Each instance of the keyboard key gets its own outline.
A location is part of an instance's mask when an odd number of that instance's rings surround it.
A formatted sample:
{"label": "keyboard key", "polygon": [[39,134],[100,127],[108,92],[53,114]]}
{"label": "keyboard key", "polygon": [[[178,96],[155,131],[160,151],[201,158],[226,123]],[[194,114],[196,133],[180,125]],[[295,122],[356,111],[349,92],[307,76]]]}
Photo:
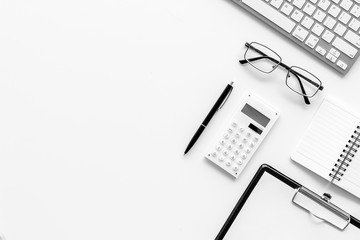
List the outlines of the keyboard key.
{"label": "keyboard key", "polygon": [[329,53],[326,55],[326,58],[332,62],[333,63],[335,63],[337,59],[336,57]]}
{"label": "keyboard key", "polygon": [[333,48],[332,47],[329,51],[329,53],[330,53],[336,57],[337,59],[340,55],[340,52]]}
{"label": "keyboard key", "polygon": [[305,0],[294,0],[293,3],[293,5],[300,9],[301,9],[304,4],[305,4]]}
{"label": "keyboard key", "polygon": [[332,29],[336,23],[336,20],[333,18],[329,16],[325,19],[324,24],[324,25],[330,29]]}
{"label": "keyboard key", "polygon": [[302,12],[297,9],[296,9],[291,16],[291,18],[297,22],[300,22],[304,15]]}
{"label": "keyboard key", "polygon": [[315,51],[321,55],[325,56],[324,55],[326,54],[326,50],[322,47],[321,46],[317,46],[315,50]]}
{"label": "keyboard key", "polygon": [[323,38],[326,42],[330,43],[334,37],[335,35],[331,32],[329,30],[325,30],[324,35],[323,33],[322,40]]}
{"label": "keyboard key", "polygon": [[348,13],[344,12],[342,12],[339,17],[338,19],[343,23],[346,24],[348,23],[351,17]]}
{"label": "keyboard key", "polygon": [[320,36],[322,33],[324,29],[324,27],[317,23],[316,22],[313,28],[312,27],[312,32],[316,34],[318,36]]}
{"label": "keyboard key", "polygon": [[347,11],[349,10],[353,3],[351,0],[343,0],[340,4],[341,7]]}
{"label": "keyboard key", "polygon": [[301,24],[303,26],[308,29],[310,29],[314,22],[314,20],[307,16],[305,16]]}
{"label": "keyboard key", "polygon": [[289,33],[291,33],[291,32],[295,26],[295,23],[278,11],[265,3],[261,0],[243,0],[242,2],[272,22],[277,25],[285,31]]}
{"label": "keyboard key", "polygon": [[281,10],[284,14],[288,15],[292,12],[293,8],[294,7],[289,4],[285,2],[281,9]]}
{"label": "keyboard key", "polygon": [[314,48],[319,41],[319,38],[318,38],[312,34],[310,34],[310,35],[306,41],[305,44],[311,48]]}
{"label": "keyboard key", "polygon": [[354,45],[358,48],[360,48],[360,39],[359,35],[350,30],[345,34],[344,39],[345,39]]}
{"label": "keyboard key", "polygon": [[344,70],[347,68],[347,64],[344,62],[340,60],[337,62],[337,66],[338,66]]}
{"label": "keyboard key", "polygon": [[319,9],[315,12],[314,17],[317,21],[322,22],[324,19],[326,15],[325,12],[324,12]]}
{"label": "keyboard key", "polygon": [[283,0],[273,0],[269,3],[276,8],[279,8],[283,2]]}
{"label": "keyboard key", "polygon": [[354,58],[358,51],[358,50],[345,41],[338,37],[336,37],[332,44],[332,45],[345,54],[351,58]]}
{"label": "keyboard key", "polygon": [[347,28],[343,25],[340,23],[338,23],[334,29],[334,32],[338,34],[340,36],[342,36],[345,32]]}
{"label": "keyboard key", "polygon": [[292,35],[296,37],[298,40],[303,41],[304,41],[307,36],[309,32],[300,26],[297,26]]}
{"label": "keyboard key", "polygon": [[330,4],[330,1],[326,0],[320,0],[319,4],[318,2],[318,7],[319,7],[325,11],[326,11]]}
{"label": "keyboard key", "polygon": [[354,5],[350,12],[350,13],[356,17],[357,18],[359,18],[360,16],[360,6],[358,5]]}
{"label": "keyboard key", "polygon": [[311,16],[314,12],[316,8],[315,6],[309,3],[306,3],[306,4],[303,10],[304,12]]}
{"label": "keyboard key", "polygon": [[333,4],[328,11],[329,14],[336,18],[340,12],[341,10],[339,7]]}
{"label": "keyboard key", "polygon": [[358,20],[354,18],[350,21],[349,26],[349,27],[355,31],[359,31],[358,30],[360,26],[360,21],[358,21]]}

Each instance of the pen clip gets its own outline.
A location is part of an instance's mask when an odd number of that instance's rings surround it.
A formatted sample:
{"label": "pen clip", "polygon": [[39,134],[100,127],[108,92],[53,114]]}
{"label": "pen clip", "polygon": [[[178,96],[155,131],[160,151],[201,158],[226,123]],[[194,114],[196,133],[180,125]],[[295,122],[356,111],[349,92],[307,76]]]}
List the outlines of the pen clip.
{"label": "pen clip", "polygon": [[[228,99],[233,89],[232,87],[221,105],[217,110],[218,111],[222,108]],[[232,86],[233,82],[231,82],[230,85]]]}

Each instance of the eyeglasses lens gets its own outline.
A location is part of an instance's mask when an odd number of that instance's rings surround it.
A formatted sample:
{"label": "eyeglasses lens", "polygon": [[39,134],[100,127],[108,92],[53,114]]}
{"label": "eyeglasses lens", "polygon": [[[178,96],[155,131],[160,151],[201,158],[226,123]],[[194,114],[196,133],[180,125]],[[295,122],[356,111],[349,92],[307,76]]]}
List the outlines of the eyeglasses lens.
{"label": "eyeglasses lens", "polygon": [[303,69],[298,67],[291,67],[287,74],[286,81],[286,85],[292,90],[297,93],[301,95],[304,95],[308,97],[313,97],[317,92],[318,91],[321,84],[321,81],[316,77],[314,75]]}
{"label": "eyeglasses lens", "polygon": [[244,59],[250,64],[254,67],[260,71],[267,73],[271,72],[280,64],[281,60],[280,56],[270,49],[263,45],[256,43],[251,43],[246,52],[245,51]]}

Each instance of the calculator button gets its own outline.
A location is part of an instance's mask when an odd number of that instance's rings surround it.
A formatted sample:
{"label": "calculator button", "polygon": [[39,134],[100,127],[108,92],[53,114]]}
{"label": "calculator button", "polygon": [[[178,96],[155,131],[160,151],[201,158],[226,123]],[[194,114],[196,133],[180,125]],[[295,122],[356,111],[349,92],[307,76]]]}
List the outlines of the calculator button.
{"label": "calculator button", "polygon": [[220,140],[220,144],[223,145],[225,144],[225,140],[221,139],[223,140]]}
{"label": "calculator button", "polygon": [[240,133],[244,132],[244,128],[240,128],[239,131]]}
{"label": "calculator button", "polygon": [[246,150],[246,153],[250,153],[251,151],[248,147]]}
{"label": "calculator button", "polygon": [[237,127],[237,123],[236,122],[232,122],[231,126],[232,124],[232,127],[236,128]]}
{"label": "calculator button", "polygon": [[226,164],[228,166],[232,165],[231,164],[231,161],[227,161]]}
{"label": "calculator button", "polygon": [[227,147],[228,150],[231,150],[232,149],[232,145],[230,143]]}
{"label": "calculator button", "polygon": [[243,161],[242,160],[238,160],[236,163],[239,165],[242,165],[243,163]]}
{"label": "calculator button", "polygon": [[241,135],[238,133],[236,133],[235,136],[236,138],[240,138]]}
{"label": "calculator button", "polygon": [[258,141],[258,138],[256,137],[255,136],[253,140],[255,141],[253,142],[256,142]]}
{"label": "calculator button", "polygon": [[236,144],[236,142],[237,142],[235,138],[234,137],[231,141],[232,144]]}
{"label": "calculator button", "polygon": [[244,143],[247,142],[247,138],[245,137],[243,138],[242,139],[242,140]]}
{"label": "calculator button", "polygon": [[239,167],[235,165],[233,168],[234,171],[238,171],[239,169]]}
{"label": "calculator button", "polygon": [[241,142],[239,145],[238,143],[238,148],[242,149],[244,146]]}
{"label": "calculator button", "polygon": [[251,141],[250,146],[252,149],[255,145],[255,143],[253,142],[252,143]]}
{"label": "calculator button", "polygon": [[240,154],[240,150],[236,149],[234,152],[235,155],[239,155]]}
{"label": "calculator button", "polygon": [[215,149],[218,151],[222,150],[221,149],[221,146],[217,146]]}
{"label": "calculator button", "polygon": [[236,158],[233,154],[230,158],[230,160],[234,161]]}
{"label": "calculator button", "polygon": [[221,156],[220,155],[219,160],[221,162],[225,160],[225,157]]}
{"label": "calculator button", "polygon": [[223,150],[223,155],[226,156],[230,153],[226,150],[224,152]]}
{"label": "calculator button", "polygon": [[211,154],[214,158],[215,156],[216,158],[217,154],[216,152],[212,152]]}
{"label": "calculator button", "polygon": [[246,136],[249,138],[251,135],[251,133],[249,132],[247,132]]}
{"label": "calculator button", "polygon": [[229,134],[225,134],[224,137],[224,139],[229,139],[230,135]]}
{"label": "calculator button", "polygon": [[234,132],[233,131],[233,129],[232,128],[228,128],[227,132],[230,133]]}
{"label": "calculator button", "polygon": [[241,157],[242,159],[246,159],[247,155],[246,154],[242,154]]}

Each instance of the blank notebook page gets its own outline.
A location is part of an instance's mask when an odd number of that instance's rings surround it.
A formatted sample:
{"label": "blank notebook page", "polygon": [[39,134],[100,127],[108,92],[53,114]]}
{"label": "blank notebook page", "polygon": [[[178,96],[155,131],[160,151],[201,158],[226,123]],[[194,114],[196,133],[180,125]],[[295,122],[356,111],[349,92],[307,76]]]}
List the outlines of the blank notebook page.
{"label": "blank notebook page", "polygon": [[[329,175],[337,162],[338,158],[342,160],[340,156],[348,143],[348,142],[359,124],[360,118],[344,108],[332,99],[326,98],[322,103],[319,108],[295,150],[291,155],[292,159],[297,162],[326,179],[330,181],[333,179]],[[357,155],[350,164],[341,180],[339,181],[335,180],[332,182],[359,197],[360,197],[360,159]]]}

